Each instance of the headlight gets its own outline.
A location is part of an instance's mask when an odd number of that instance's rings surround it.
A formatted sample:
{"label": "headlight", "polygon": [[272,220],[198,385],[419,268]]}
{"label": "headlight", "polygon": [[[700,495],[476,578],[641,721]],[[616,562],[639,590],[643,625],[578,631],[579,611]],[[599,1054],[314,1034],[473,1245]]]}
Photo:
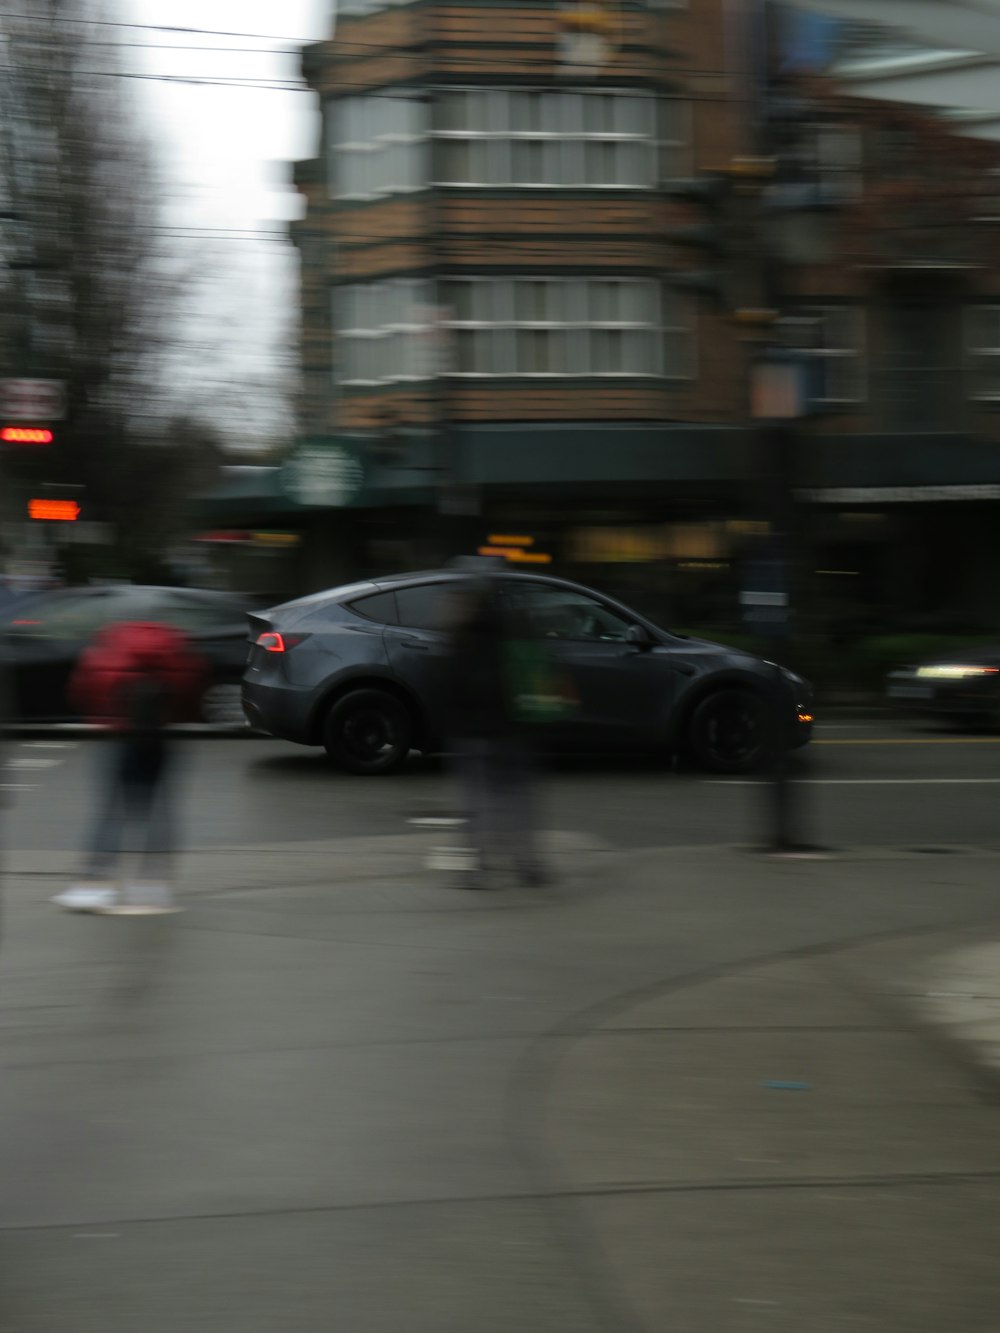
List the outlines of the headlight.
{"label": "headlight", "polygon": [[1000,668],[996,667],[965,665],[940,664],[919,667],[916,673],[919,678],[944,679],[962,679],[1000,673]]}

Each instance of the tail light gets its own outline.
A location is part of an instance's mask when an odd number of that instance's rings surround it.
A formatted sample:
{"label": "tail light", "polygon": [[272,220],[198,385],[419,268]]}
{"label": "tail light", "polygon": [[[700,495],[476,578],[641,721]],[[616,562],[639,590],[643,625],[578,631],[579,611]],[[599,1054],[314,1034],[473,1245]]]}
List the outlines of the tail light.
{"label": "tail light", "polygon": [[296,635],[285,634],[275,631],[260,633],[255,642],[255,646],[271,653],[285,653],[304,641],[309,636],[304,634]]}

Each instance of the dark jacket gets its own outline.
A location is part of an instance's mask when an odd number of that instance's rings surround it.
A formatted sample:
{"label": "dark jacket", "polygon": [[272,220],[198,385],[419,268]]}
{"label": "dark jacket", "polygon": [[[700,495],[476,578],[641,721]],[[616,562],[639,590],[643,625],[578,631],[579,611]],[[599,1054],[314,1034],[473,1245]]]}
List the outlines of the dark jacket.
{"label": "dark jacket", "polygon": [[448,679],[448,727],[452,738],[489,738],[508,733],[512,726],[512,712],[506,659],[508,636],[505,619],[494,595],[487,589],[473,595],[451,633]]}

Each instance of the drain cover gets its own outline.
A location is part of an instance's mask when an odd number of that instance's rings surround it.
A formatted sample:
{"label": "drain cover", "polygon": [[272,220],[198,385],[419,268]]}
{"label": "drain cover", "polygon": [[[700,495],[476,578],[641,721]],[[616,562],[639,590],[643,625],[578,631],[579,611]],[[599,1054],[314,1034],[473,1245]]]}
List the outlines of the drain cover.
{"label": "drain cover", "polygon": [[942,855],[959,854],[964,849],[953,847],[915,847],[907,850],[916,854],[935,855]]}

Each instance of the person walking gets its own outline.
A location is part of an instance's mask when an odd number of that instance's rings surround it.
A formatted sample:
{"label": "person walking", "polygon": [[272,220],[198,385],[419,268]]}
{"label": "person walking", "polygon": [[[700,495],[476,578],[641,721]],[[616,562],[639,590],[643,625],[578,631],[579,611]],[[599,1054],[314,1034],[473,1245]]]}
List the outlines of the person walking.
{"label": "person walking", "polygon": [[463,873],[462,886],[471,889],[488,888],[490,875],[504,862],[512,862],[520,882],[528,886],[543,886],[551,879],[541,856],[537,835],[534,761],[522,691],[521,657],[526,642],[503,607],[495,580],[488,576],[465,585],[453,601],[450,617],[449,730],[473,865]]}
{"label": "person walking", "polygon": [[[171,883],[176,840],[173,824],[173,787],[176,763],[168,726],[183,719],[196,695],[204,670],[186,635],[173,627],[150,622],[127,622],[105,627],[85,650],[70,681],[70,698],[81,712],[106,729],[108,735],[99,743],[101,769],[98,805],[82,880],[57,894],[52,901],[65,910],[114,914],[146,914],[176,911]],[[132,881],[121,880],[121,862],[132,832],[140,846],[139,875]]]}

